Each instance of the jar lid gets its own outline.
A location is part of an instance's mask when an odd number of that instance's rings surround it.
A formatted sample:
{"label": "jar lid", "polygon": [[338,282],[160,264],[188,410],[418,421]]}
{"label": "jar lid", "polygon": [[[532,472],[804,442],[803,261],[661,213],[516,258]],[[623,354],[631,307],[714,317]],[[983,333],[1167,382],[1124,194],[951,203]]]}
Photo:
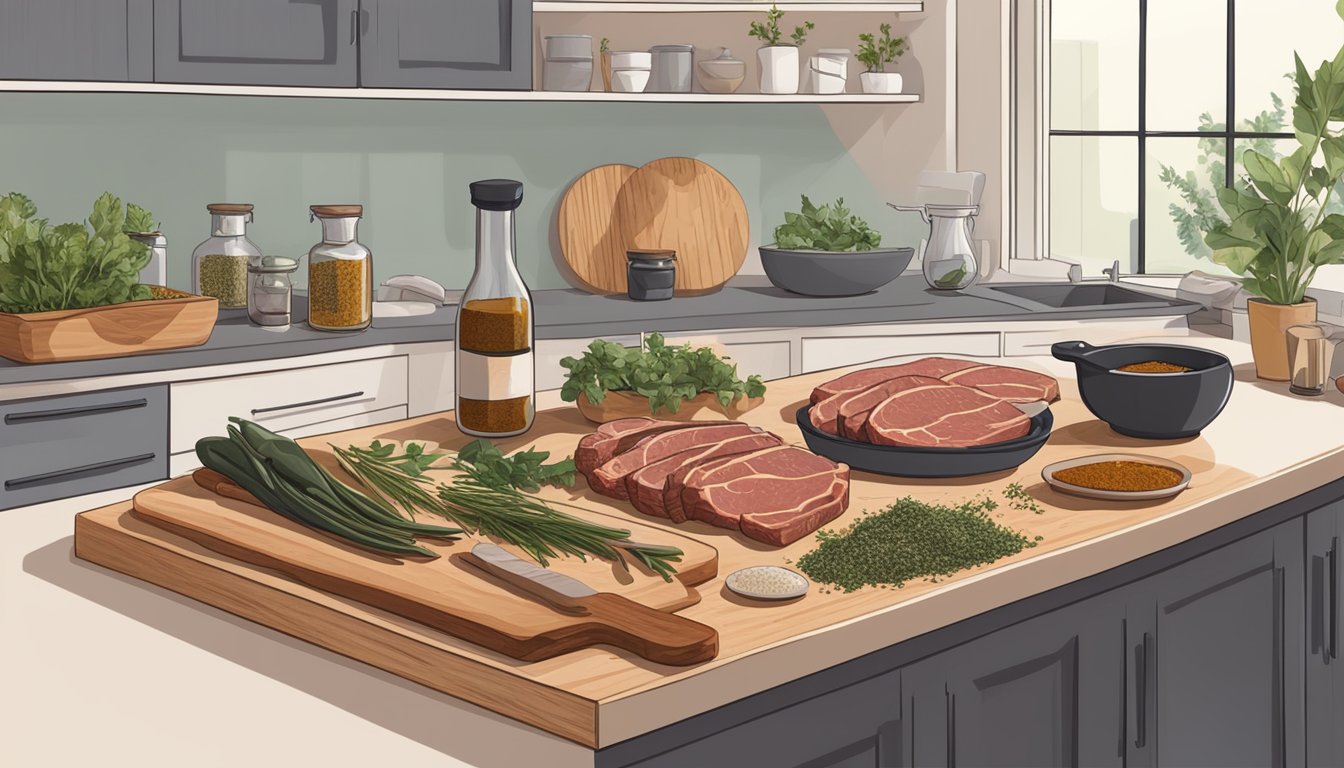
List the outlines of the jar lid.
{"label": "jar lid", "polygon": [[253,204],[223,203],[211,203],[206,206],[208,211],[215,214],[236,215],[245,214],[253,212],[254,208]]}
{"label": "jar lid", "polygon": [[249,272],[270,273],[286,273],[295,271],[299,263],[298,259],[282,256],[266,255],[259,257],[254,257],[249,260],[248,268]]}
{"label": "jar lid", "polygon": [[337,205],[314,205],[310,206],[310,210],[313,215],[320,218],[334,218],[357,217],[362,216],[362,205],[348,204],[339,204]]}
{"label": "jar lid", "polygon": [[523,196],[523,185],[520,181],[505,179],[489,179],[470,183],[469,187],[472,205],[483,210],[496,211],[508,211],[517,209],[521,204]]}
{"label": "jar lid", "polygon": [[709,61],[716,61],[740,63],[740,60],[735,58],[729,48],[724,47],[720,49],[720,54]]}
{"label": "jar lid", "polygon": [[694,46],[690,44],[665,44],[661,45],[656,45],[650,48],[650,52],[690,52],[694,50]]}
{"label": "jar lid", "polygon": [[626,253],[628,261],[676,261],[675,251],[666,249],[628,249]]}

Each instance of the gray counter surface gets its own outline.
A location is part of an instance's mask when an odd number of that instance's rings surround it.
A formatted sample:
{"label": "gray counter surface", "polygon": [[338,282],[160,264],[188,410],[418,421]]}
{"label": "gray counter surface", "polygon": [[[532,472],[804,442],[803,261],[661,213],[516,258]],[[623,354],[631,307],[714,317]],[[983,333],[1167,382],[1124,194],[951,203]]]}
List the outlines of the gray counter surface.
{"label": "gray counter surface", "polygon": [[[817,298],[792,294],[772,286],[764,276],[738,276],[718,293],[659,302],[634,302],[623,296],[594,296],[575,289],[540,290],[533,293],[537,339],[585,338],[646,332],[684,332],[722,329],[854,325],[858,324],[1094,318],[1099,316],[1097,309],[1045,308],[979,287],[956,293],[938,293],[928,290],[921,276],[905,276],[874,292],[859,297]],[[306,297],[295,295],[293,326],[281,332],[250,326],[245,310],[223,310],[210,340],[198,347],[102,360],[25,365],[0,358],[0,385],[128,374],[291,357],[390,344],[445,341],[454,339],[456,305],[440,307],[431,316],[376,318],[369,330],[348,334],[313,331],[306,324]],[[1181,315],[1198,308],[1154,297],[1154,303],[1108,307],[1103,314],[1115,317]]]}

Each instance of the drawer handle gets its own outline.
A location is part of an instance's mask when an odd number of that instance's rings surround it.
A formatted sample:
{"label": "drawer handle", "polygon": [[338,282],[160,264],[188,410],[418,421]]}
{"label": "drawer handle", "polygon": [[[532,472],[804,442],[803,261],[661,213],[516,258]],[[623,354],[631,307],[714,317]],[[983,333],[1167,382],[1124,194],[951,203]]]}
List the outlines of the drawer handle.
{"label": "drawer handle", "polygon": [[39,421],[43,421],[122,411],[146,407],[148,403],[147,398],[140,398],[120,402],[86,406],[8,414],[4,418],[4,423],[8,425]]}
{"label": "drawer handle", "polygon": [[1328,625],[1328,650],[1324,655],[1327,664],[1331,660],[1337,658],[1339,584],[1338,565],[1338,537],[1333,537],[1328,555],[1328,573],[1327,577],[1329,582]]}
{"label": "drawer handle", "polygon": [[53,483],[76,475],[87,474],[100,474],[153,460],[157,454],[151,452],[130,457],[112,460],[5,481],[4,486],[6,491],[18,490],[22,488]]}
{"label": "drawer handle", "polygon": [[269,407],[251,410],[251,414],[254,416],[265,413],[323,404],[341,401],[359,397],[364,395],[364,391],[358,391],[352,393],[285,405]]}
{"label": "drawer handle", "polygon": [[1151,635],[1147,632],[1143,632],[1141,643],[1135,646],[1134,651],[1136,658],[1136,732],[1135,747],[1141,749],[1146,747],[1147,723],[1148,714],[1147,710],[1149,649]]}

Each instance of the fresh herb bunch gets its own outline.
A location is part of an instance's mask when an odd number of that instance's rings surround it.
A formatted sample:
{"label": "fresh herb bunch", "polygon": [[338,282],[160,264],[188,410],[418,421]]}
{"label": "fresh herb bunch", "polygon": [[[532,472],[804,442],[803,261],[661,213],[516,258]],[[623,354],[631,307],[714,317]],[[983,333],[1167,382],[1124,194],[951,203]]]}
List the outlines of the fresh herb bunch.
{"label": "fresh herb bunch", "polygon": [[126,214],[124,230],[127,234],[145,234],[157,232],[159,228],[151,212],[134,203],[128,202],[126,206]]}
{"label": "fresh herb bunch", "polygon": [[895,38],[891,37],[891,24],[884,23],[879,26],[880,36],[876,36],[871,33],[863,33],[859,35],[860,44],[855,55],[859,62],[865,65],[868,72],[885,72],[885,66],[904,54],[907,46],[907,38],[903,36]]}
{"label": "fresh herb bunch", "polygon": [[[148,287],[138,283],[139,273],[150,260],[148,248],[125,234],[127,219],[120,200],[108,192],[99,197],[87,222],[50,225],[47,219],[37,219],[37,209],[30,199],[17,192],[0,198],[0,312],[22,313],[94,307],[152,298]],[[150,215],[136,207],[137,223]]]}
{"label": "fresh herb bunch", "polygon": [[605,37],[601,37],[599,45],[599,53],[609,53],[609,38]]}
{"label": "fresh herb bunch", "polygon": [[[589,556],[610,560],[627,568],[623,553],[670,582],[683,553],[675,547],[632,543],[629,531],[596,524],[553,509],[546,501],[523,492],[500,472],[500,462],[484,450],[475,457],[480,463],[464,460],[460,452],[448,468],[459,472],[450,481],[439,483],[423,475],[423,469],[445,455],[419,452],[413,456],[388,451],[386,446],[376,444],[369,448],[331,446],[345,470],[385,501],[397,505],[410,514],[429,513],[448,519],[477,535],[492,536],[520,547],[543,566],[565,553],[585,560]],[[532,456],[514,467],[539,466],[546,452],[529,452]],[[539,482],[542,473],[532,473],[526,480],[531,486]]]}
{"label": "fresh herb bunch", "polygon": [[[754,21],[750,22],[749,36],[762,40],[765,46],[779,46],[782,35],[778,22],[786,14],[773,4],[767,12],[765,22]],[[791,35],[794,46],[800,46],[805,42],[808,32],[815,28],[814,22],[806,21],[801,25],[797,26]]]}
{"label": "fresh herb bunch", "polygon": [[784,212],[785,222],[774,229],[775,245],[780,248],[794,250],[816,250],[832,252],[867,251],[877,248],[881,242],[881,234],[870,228],[866,221],[852,214],[844,205],[843,198],[839,198],[833,203],[816,207],[806,195],[802,195],[801,213]]}
{"label": "fresh herb bunch", "polygon": [[749,375],[745,381],[739,378],[736,366],[723,361],[708,346],[692,349],[690,345],[667,346],[662,334],[648,335],[643,349],[633,349],[605,340],[594,340],[581,358],[565,357],[559,363],[569,371],[561,392],[562,400],[575,403],[581,393],[593,404],[601,404],[607,391],[632,391],[649,399],[651,414],[663,409],[676,414],[682,402],[705,392],[712,393],[725,409],[740,397],[762,397],[766,388],[759,375]]}
{"label": "fresh herb bunch", "polygon": [[339,482],[291,439],[271,432],[250,421],[232,417],[227,428],[228,437],[206,437],[197,442],[196,453],[204,466],[225,476],[277,513],[296,522],[325,532],[351,543],[385,554],[437,557],[436,553],[416,544],[414,538],[419,536],[453,540],[462,529],[425,525],[401,517],[391,508]]}
{"label": "fresh herb bunch", "polygon": [[[575,484],[577,471],[572,457],[550,464],[544,463],[550,456],[549,452],[529,449],[507,456],[489,440],[479,439],[466,445],[452,456],[456,465],[472,465],[473,471],[489,479],[492,485],[505,485],[534,493],[544,485],[566,488]],[[411,441],[406,442],[398,455],[396,446],[375,440],[366,451],[370,458],[379,460],[413,477],[418,477],[437,463],[451,455],[446,452],[426,452],[424,444]]]}
{"label": "fresh herb bunch", "polygon": [[955,506],[930,504],[906,497],[878,512],[869,514],[838,532],[819,531],[817,535],[819,546],[798,559],[797,566],[813,580],[849,592],[868,586],[899,588],[912,579],[945,577],[965,569],[993,562],[1035,546],[1040,537],[1033,539],[995,523],[988,513],[998,506],[990,499],[978,499]]}

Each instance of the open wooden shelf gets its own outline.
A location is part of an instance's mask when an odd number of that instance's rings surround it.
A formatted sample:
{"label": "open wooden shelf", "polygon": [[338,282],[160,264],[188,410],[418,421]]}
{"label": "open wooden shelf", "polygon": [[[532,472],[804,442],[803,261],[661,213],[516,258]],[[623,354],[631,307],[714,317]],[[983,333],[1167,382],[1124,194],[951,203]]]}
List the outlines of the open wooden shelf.
{"label": "open wooden shelf", "polygon": [[[696,0],[661,2],[646,2],[623,0],[536,0],[533,4],[533,12],[606,13],[680,12],[685,13],[723,12],[762,12],[771,8],[772,2],[716,2],[712,0]],[[893,2],[882,0],[849,0],[841,2],[790,2],[786,0],[778,3],[779,9],[790,12],[923,12],[923,2]]]}

